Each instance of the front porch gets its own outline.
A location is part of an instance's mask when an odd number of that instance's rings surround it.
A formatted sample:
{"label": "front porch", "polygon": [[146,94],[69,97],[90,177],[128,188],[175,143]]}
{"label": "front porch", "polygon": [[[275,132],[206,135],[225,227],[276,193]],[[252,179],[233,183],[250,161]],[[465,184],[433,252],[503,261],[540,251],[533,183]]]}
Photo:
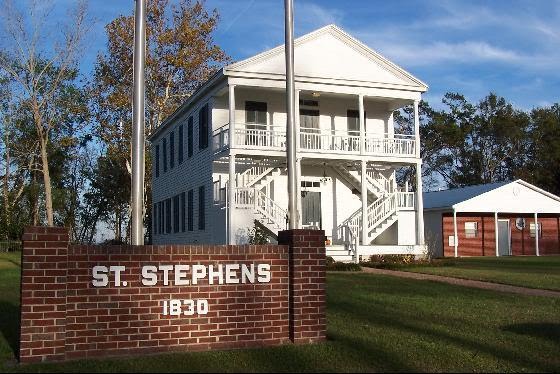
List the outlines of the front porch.
{"label": "front porch", "polygon": [[[369,246],[394,246],[381,248],[379,254],[394,251],[401,253],[410,253],[410,246],[421,244],[422,236],[417,234],[418,220],[423,218],[418,212],[418,192],[411,189],[408,184],[398,185],[395,177],[398,167],[412,167],[408,164],[381,164],[368,161],[352,161],[325,159],[300,158],[297,163],[299,183],[297,192],[299,227],[325,230],[327,243],[340,246],[352,251],[353,259],[359,259],[356,248],[361,248],[365,256]],[[231,165],[232,156],[215,163],[214,173],[217,177],[214,190],[215,198],[228,210],[229,244],[244,242],[248,237],[246,233],[256,220],[261,227],[273,235],[287,227],[287,215],[288,198],[286,190],[287,180],[285,158],[268,158],[236,157]],[[228,177],[232,166],[234,171],[233,184],[231,190]]]}

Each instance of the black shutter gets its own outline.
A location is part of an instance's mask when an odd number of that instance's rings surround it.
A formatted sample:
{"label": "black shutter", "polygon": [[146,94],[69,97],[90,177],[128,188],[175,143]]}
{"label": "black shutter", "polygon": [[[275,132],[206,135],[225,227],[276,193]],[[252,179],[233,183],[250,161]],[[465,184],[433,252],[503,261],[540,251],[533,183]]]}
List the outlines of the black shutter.
{"label": "black shutter", "polygon": [[187,138],[187,148],[188,156],[189,158],[193,156],[193,118],[192,116],[188,118]]}
{"label": "black shutter", "polygon": [[172,226],[171,217],[171,198],[169,198],[165,201],[165,205],[166,213],[165,211],[166,219],[166,233],[171,233]]}
{"label": "black shutter", "polygon": [[193,203],[193,197],[194,193],[192,189],[188,191],[187,199],[188,211],[187,223],[188,221],[188,231],[193,231],[194,229],[194,225],[193,218],[194,220],[193,208],[194,210]]}
{"label": "black shutter", "polygon": [[198,228],[201,230],[205,230],[205,187],[200,185],[199,190],[199,207],[198,224]]}
{"label": "black shutter", "polygon": [[199,149],[204,149],[208,147],[209,130],[208,121],[208,104],[205,104],[199,111]]}
{"label": "black shutter", "polygon": [[159,177],[159,172],[160,172],[159,168],[159,164],[160,152],[159,145],[156,145],[155,150],[155,158],[154,162],[155,168],[155,174],[156,178]]}
{"label": "black shutter", "polygon": [[180,216],[179,211],[179,200],[180,196],[176,194],[173,199],[173,232],[175,233],[179,232],[180,227],[179,226],[179,220]]}
{"label": "black shutter", "polygon": [[184,134],[183,125],[182,123],[179,127],[179,133],[178,138],[179,136],[178,143],[178,162],[180,165],[183,161],[184,157],[184,146],[183,148],[184,140]]}
{"label": "black shutter", "polygon": [[152,217],[153,231],[154,235],[157,234],[158,234],[157,219],[157,203],[154,203],[153,206]]}
{"label": "black shutter", "polygon": [[184,232],[186,231],[186,199],[185,192],[182,192],[180,196],[180,200],[181,222],[181,231]]}
{"label": "black shutter", "polygon": [[167,139],[165,138],[163,138],[163,168],[164,172],[167,172]]}
{"label": "black shutter", "polygon": [[170,168],[174,168],[175,160],[175,140],[174,133],[172,130],[170,133],[170,141],[169,139],[170,145]]}

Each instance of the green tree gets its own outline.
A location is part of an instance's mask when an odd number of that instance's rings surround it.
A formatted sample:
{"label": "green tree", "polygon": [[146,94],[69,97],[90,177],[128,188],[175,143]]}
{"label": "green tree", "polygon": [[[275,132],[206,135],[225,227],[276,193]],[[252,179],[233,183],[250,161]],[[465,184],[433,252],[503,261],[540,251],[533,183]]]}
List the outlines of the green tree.
{"label": "green tree", "polygon": [[[146,93],[146,127],[145,132],[147,136],[184,102],[197,88],[214,74],[220,65],[229,60],[223,50],[213,42],[213,37],[219,18],[216,10],[209,12],[205,9],[204,1],[181,0],[178,4],[171,4],[169,0],[147,0]],[[107,151],[106,156],[113,159],[113,163],[123,170],[130,159],[132,81],[134,26],[134,19],[131,15],[118,17],[106,26],[108,40],[107,52],[98,55],[92,86],[94,92],[92,106],[94,110],[97,124],[96,134],[103,143]],[[147,151],[146,156],[146,212],[149,216],[151,210],[151,162]],[[128,195],[122,203],[129,204]],[[120,189],[130,188],[121,184]],[[117,196],[125,196],[119,192]]]}
{"label": "green tree", "polygon": [[423,149],[431,149],[423,155],[426,173],[440,179],[449,187],[456,187],[510,180],[519,176],[527,160],[528,135],[530,122],[529,117],[525,112],[516,109],[503,98],[491,93],[477,104],[469,103],[462,94],[455,93],[447,93],[442,100],[448,109],[433,112],[431,120],[422,129]]}
{"label": "green tree", "polygon": [[537,108],[533,109],[530,114],[531,124],[529,134],[530,145],[528,148],[528,161],[521,175],[526,180],[537,185],[542,188],[557,195],[560,195],[560,104],[556,103],[549,107]]}
{"label": "green tree", "polygon": [[47,224],[51,227],[55,222],[53,204],[53,188],[49,150],[52,140],[58,136],[62,126],[72,125],[60,121],[60,110],[73,109],[73,96],[69,96],[75,87],[77,72],[75,66],[82,40],[91,24],[86,20],[86,9],[85,2],[80,2],[76,8],[71,11],[68,18],[70,22],[61,29],[60,39],[48,34],[45,24],[49,19],[50,6],[34,2],[22,10],[10,0],[5,0],[2,4],[3,25],[7,36],[3,52],[0,56],[0,68],[11,80],[13,97],[19,106],[30,113],[38,148],[44,193],[44,201]]}

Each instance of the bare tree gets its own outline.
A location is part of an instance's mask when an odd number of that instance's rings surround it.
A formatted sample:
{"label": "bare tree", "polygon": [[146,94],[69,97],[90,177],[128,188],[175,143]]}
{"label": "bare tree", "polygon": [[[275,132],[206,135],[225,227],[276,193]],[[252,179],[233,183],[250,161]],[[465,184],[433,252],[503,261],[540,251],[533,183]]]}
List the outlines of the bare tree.
{"label": "bare tree", "polygon": [[86,18],[86,1],[80,1],[75,8],[69,11],[66,24],[56,28],[60,35],[50,35],[53,25],[46,26],[46,22],[51,19],[50,15],[52,7],[42,1],[31,1],[23,10],[17,7],[12,0],[3,0],[2,5],[2,21],[6,37],[2,42],[3,53],[0,53],[0,68],[12,79],[13,85],[12,92],[20,103],[28,105],[32,117],[37,140],[44,185],[45,207],[48,226],[54,226],[52,190],[48,156],[48,149],[51,132],[56,131],[59,124],[56,120],[57,109],[56,105],[57,99],[67,82],[76,79],[76,65],[83,39],[92,25]]}

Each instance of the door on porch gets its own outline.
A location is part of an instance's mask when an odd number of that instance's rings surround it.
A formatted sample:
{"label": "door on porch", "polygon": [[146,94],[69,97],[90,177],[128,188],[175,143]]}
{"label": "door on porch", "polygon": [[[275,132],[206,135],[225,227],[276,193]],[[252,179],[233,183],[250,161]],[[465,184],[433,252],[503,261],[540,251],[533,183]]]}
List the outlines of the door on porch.
{"label": "door on porch", "polygon": [[498,250],[499,256],[507,256],[511,255],[510,244],[510,229],[509,220],[498,220]]}
{"label": "door on porch", "polygon": [[245,110],[246,116],[245,120],[246,124],[246,136],[245,143],[246,145],[267,146],[266,142],[267,122],[267,102],[245,101]]}
{"label": "door on porch", "polygon": [[319,125],[319,110],[311,109],[300,109],[300,120],[301,142],[300,146],[305,149],[321,149],[321,141]]}
{"label": "door on porch", "polygon": [[302,227],[305,228],[322,229],[321,216],[321,193],[312,191],[303,191],[302,194],[301,204],[302,206]]}

